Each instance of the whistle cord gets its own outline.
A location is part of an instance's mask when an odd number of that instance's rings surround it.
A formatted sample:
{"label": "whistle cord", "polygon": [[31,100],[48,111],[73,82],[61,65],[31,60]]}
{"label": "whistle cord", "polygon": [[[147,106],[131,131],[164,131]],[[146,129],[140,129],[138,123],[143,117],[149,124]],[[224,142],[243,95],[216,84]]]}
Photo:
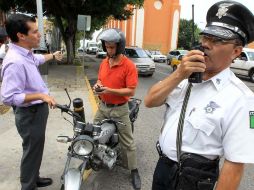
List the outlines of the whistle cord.
{"label": "whistle cord", "polygon": [[182,106],[180,115],[178,124],[177,133],[176,145],[177,149],[177,158],[179,164],[180,161],[181,152],[182,140],[182,135],[184,123],[185,115],[187,106],[191,91],[192,85],[192,83],[188,83],[188,85],[184,99],[183,104]]}

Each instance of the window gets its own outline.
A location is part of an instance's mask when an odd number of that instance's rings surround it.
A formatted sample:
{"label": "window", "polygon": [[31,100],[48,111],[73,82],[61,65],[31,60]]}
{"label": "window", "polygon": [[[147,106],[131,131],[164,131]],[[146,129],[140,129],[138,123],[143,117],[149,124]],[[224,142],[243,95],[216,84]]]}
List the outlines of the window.
{"label": "window", "polygon": [[248,61],[254,61],[254,52],[247,52],[248,55],[250,60]]}
{"label": "window", "polygon": [[126,56],[130,57],[131,58],[148,58],[148,56],[146,52],[142,49],[125,49],[125,52]]}
{"label": "window", "polygon": [[138,56],[135,50],[133,49],[125,49],[126,55],[127,56],[133,58],[138,58]]}
{"label": "window", "polygon": [[148,56],[143,49],[136,49],[136,53],[137,53],[139,58],[148,58]]}

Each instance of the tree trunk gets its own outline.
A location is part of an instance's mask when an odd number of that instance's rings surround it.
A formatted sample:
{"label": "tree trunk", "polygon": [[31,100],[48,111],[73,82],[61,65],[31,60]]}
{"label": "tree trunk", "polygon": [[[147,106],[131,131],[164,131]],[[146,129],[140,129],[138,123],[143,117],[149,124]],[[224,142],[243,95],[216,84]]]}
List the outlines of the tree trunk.
{"label": "tree trunk", "polygon": [[66,43],[67,53],[67,63],[70,64],[72,63],[74,59],[73,48],[74,48],[73,45],[72,40],[73,42],[73,36],[68,36]]}
{"label": "tree trunk", "polygon": [[72,17],[68,17],[67,20],[68,25],[67,26],[64,31],[64,27],[62,22],[61,17],[56,17],[56,21],[61,33],[66,46],[67,56],[67,64],[71,64],[73,62],[74,58],[74,50],[73,41],[75,37],[76,30],[77,30],[76,26],[77,22],[77,17],[76,19]]}
{"label": "tree trunk", "polygon": [[76,55],[76,50],[75,52],[76,48],[75,46],[76,40],[76,34],[74,34],[73,41],[73,54],[75,59]]}

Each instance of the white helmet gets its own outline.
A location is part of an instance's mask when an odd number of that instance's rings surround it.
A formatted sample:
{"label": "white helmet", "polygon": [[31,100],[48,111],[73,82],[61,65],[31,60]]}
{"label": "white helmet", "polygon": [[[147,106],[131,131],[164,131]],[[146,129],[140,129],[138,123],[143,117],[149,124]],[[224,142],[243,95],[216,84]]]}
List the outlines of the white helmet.
{"label": "white helmet", "polygon": [[111,29],[106,29],[101,32],[98,37],[99,40],[101,40],[102,44],[103,51],[108,52],[106,51],[105,42],[112,42],[117,44],[117,47],[115,56],[119,54],[123,54],[125,50],[125,44],[126,42],[125,37],[122,31],[116,28],[109,28]]}

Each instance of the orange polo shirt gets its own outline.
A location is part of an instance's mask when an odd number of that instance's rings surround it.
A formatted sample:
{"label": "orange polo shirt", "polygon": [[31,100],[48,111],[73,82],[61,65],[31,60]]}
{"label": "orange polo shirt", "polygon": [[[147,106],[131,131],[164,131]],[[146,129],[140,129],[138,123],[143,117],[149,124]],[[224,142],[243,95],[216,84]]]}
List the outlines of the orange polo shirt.
{"label": "orange polo shirt", "polygon": [[[102,85],[111,88],[116,89],[127,88],[131,88],[135,89],[138,83],[138,75],[136,67],[134,63],[126,57],[124,55],[118,65],[114,65],[114,66],[110,68],[109,62],[108,58],[104,59],[101,64],[99,70],[98,78],[102,83]],[[127,96],[120,96],[113,94],[101,94],[100,96],[101,100],[109,104],[119,104],[127,102],[130,98]]]}

